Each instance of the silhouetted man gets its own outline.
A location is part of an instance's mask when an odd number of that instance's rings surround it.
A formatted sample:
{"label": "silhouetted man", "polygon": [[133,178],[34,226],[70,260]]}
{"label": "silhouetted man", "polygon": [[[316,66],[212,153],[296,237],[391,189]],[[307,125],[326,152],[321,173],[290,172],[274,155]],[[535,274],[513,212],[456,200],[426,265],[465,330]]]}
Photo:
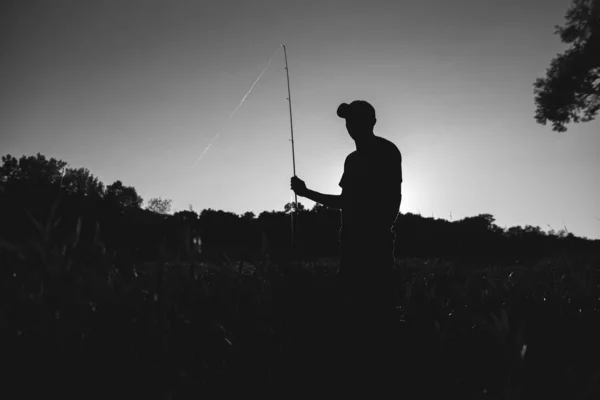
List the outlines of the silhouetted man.
{"label": "silhouetted man", "polygon": [[402,181],[401,154],[397,147],[390,141],[374,135],[373,130],[376,120],[374,108],[368,102],[360,101],[340,105],[337,111],[338,116],[345,119],[348,132],[356,144],[357,150],[347,156],[344,166],[344,172],[339,185],[342,189],[341,195],[326,195],[308,189],[303,181],[296,177],[291,177],[291,188],[300,196],[305,197],[330,208],[342,210],[342,227],[340,231],[340,278],[349,286],[359,285],[362,290],[371,282],[375,283],[388,282],[394,261],[393,253],[395,236],[393,228],[401,202],[401,185]]}
{"label": "silhouetted man", "polygon": [[365,341],[370,341],[374,338],[364,330],[386,330],[383,326],[393,311],[394,306],[391,282],[394,259],[393,255],[395,234],[393,228],[401,204],[402,162],[401,154],[397,147],[390,141],[374,135],[373,130],[376,121],[375,110],[368,102],[359,100],[348,104],[344,103],[338,107],[337,115],[346,120],[346,128],[351,137],[355,141],[357,150],[347,156],[344,166],[344,172],[339,185],[342,189],[341,195],[328,195],[309,190],[303,181],[296,177],[291,177],[291,188],[300,196],[308,198],[329,208],[342,209],[342,227],[340,231],[340,270],[338,276],[346,293],[351,299],[354,317]]}

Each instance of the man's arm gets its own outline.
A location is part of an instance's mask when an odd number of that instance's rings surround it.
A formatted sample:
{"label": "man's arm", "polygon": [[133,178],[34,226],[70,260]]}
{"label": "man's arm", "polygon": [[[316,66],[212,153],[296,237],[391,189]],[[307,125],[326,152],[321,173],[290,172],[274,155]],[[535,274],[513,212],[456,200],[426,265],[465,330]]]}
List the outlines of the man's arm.
{"label": "man's arm", "polygon": [[342,195],[330,195],[324,194],[308,189],[302,195],[302,196],[321,204],[329,208],[338,209],[342,209]]}
{"label": "man's arm", "polygon": [[299,196],[308,198],[329,208],[338,209],[342,209],[342,202],[343,190],[341,195],[328,195],[324,194],[308,189],[303,181],[295,176],[291,178],[291,189]]}

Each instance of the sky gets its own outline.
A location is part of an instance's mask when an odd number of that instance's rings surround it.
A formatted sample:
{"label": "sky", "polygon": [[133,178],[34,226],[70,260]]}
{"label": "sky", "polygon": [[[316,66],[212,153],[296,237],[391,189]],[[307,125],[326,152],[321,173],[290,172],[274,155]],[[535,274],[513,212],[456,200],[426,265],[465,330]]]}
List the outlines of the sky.
{"label": "sky", "polygon": [[[455,220],[484,213],[493,214],[499,227],[534,225],[546,230],[566,228],[576,235],[600,240],[600,181],[593,175],[600,170],[600,121],[570,125],[564,134],[535,123],[533,81],[544,74],[552,58],[566,47],[554,33],[554,26],[562,24],[571,0],[522,0],[316,1],[258,0],[252,1],[24,0],[2,2],[0,13],[0,154],[17,156],[41,154],[68,162],[71,168],[86,167],[106,185],[118,180],[135,188],[145,201],[153,197],[172,198],[173,211],[211,208],[238,213],[280,210],[294,198],[289,184],[293,171],[283,43],[287,47],[294,128],[296,173],[312,190],[337,195],[345,159],[356,148],[336,110],[339,104],[360,99],[372,103],[378,115],[374,133],[395,143],[403,156],[402,212]],[[238,110],[230,117],[273,55],[272,62]],[[315,203],[299,196],[298,200],[309,208]],[[197,160],[216,136],[203,158]]]}

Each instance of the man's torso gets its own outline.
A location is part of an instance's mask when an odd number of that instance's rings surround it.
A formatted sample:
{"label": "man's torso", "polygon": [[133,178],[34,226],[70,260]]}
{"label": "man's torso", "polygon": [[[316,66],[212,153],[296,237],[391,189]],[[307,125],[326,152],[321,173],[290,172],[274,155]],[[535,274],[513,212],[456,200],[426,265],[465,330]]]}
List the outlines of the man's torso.
{"label": "man's torso", "polygon": [[355,151],[346,158],[343,175],[339,185],[343,188],[342,227],[340,233],[341,237],[365,237],[380,234],[386,235],[390,233],[399,210],[402,178],[401,155],[397,147],[391,142],[386,139],[375,136],[366,150]]}

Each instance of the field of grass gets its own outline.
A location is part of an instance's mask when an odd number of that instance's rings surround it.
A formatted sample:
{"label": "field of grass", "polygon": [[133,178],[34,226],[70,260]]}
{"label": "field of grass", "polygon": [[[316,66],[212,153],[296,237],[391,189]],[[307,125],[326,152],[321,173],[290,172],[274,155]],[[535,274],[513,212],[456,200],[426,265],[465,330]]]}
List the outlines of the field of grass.
{"label": "field of grass", "polygon": [[[348,327],[362,322],[338,290],[335,260],[277,266],[265,260],[256,265],[218,267],[205,263],[158,262],[120,266],[101,243],[62,249],[43,239],[20,249],[4,242],[0,254],[0,329],[3,347],[2,360],[7,398],[31,398],[46,395],[98,398],[190,399],[210,395],[252,394],[285,398],[304,392],[316,395],[344,388],[352,392],[361,385],[361,371],[384,371],[389,398],[533,399],[541,398],[600,399],[600,257],[566,256],[511,265],[498,265],[490,261],[473,266],[437,259],[398,259],[393,274],[397,310],[391,325],[369,325],[366,345],[357,344]],[[361,355],[366,347],[377,355],[367,366]],[[364,280],[370,279],[366,265]]]}

